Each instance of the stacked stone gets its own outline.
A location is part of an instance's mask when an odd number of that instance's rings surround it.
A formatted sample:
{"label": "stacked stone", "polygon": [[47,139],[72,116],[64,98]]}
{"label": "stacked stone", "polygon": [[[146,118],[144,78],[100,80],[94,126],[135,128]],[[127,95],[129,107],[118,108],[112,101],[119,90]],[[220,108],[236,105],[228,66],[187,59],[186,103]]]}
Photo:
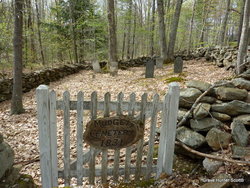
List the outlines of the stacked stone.
{"label": "stacked stone", "polygon": [[[182,54],[182,58],[185,60],[195,59],[199,59],[205,57],[207,61],[213,61],[219,67],[224,67],[228,70],[230,69],[234,69],[236,65],[238,49],[234,47],[221,47],[223,48],[217,47],[208,47],[206,48],[199,48],[195,50],[189,55]],[[250,60],[250,50],[249,50],[245,61],[247,68],[249,68]]]}
{"label": "stacked stone", "polygon": [[[239,159],[243,158],[247,155],[250,155],[250,149],[247,147],[250,143],[250,138],[249,134],[250,126],[250,69],[236,78],[230,81],[217,82],[220,83],[224,83],[223,86],[212,89],[206,96],[204,96],[191,115],[190,114],[189,121],[183,126],[178,128],[176,138],[190,147],[199,150],[206,143],[212,150],[216,152],[224,148],[228,148],[232,144],[233,157]],[[181,90],[180,97],[178,120],[180,121],[186,112],[190,109],[197,98],[212,85],[201,81],[189,81],[187,84],[187,88]],[[207,165],[208,160],[204,161]]]}

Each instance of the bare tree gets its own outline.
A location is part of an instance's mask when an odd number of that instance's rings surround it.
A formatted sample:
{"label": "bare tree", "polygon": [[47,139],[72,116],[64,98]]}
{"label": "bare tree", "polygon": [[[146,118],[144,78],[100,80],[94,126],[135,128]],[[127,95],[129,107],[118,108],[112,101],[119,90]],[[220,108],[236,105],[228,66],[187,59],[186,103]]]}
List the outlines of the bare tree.
{"label": "bare tree", "polygon": [[40,14],[38,6],[38,0],[35,0],[36,13],[37,19],[37,24],[38,34],[38,38],[40,49],[41,56],[42,60],[42,64],[45,65],[45,60],[43,48],[41,35],[41,31],[40,27],[41,25]]}
{"label": "bare tree", "polygon": [[117,43],[116,28],[115,15],[114,0],[107,0],[108,17],[109,31],[109,57],[110,69],[111,75],[116,75],[118,70],[117,53]]}
{"label": "bare tree", "polygon": [[180,15],[181,11],[182,3],[184,1],[180,0],[177,0],[174,16],[171,28],[171,31],[169,36],[169,40],[168,51],[167,56],[168,54],[168,59],[173,60],[174,58],[174,51],[176,39],[178,26],[179,22]]}
{"label": "bare tree", "polygon": [[247,0],[242,0],[241,12],[239,13],[241,13],[240,17],[239,26],[238,33],[237,46],[239,46],[240,42],[241,35],[243,22],[244,15],[244,11],[245,1]]}
{"label": "bare tree", "polygon": [[192,8],[192,16],[190,22],[190,27],[188,39],[188,51],[187,49],[188,54],[190,54],[191,44],[193,29],[194,17],[196,5],[196,2],[198,1],[194,0]]}
{"label": "bare tree", "polygon": [[152,7],[152,17],[151,21],[150,34],[150,43],[149,47],[150,55],[153,56],[154,54],[154,38],[155,22],[155,0],[153,0]]}
{"label": "bare tree", "polygon": [[243,72],[244,70],[244,59],[246,55],[247,51],[247,47],[249,38],[249,29],[250,5],[250,0],[246,0],[244,10],[244,14],[242,30],[241,35],[239,47],[237,58],[237,60],[236,73],[239,74]]}
{"label": "bare tree", "polygon": [[167,59],[167,48],[166,39],[165,30],[164,15],[165,15],[164,12],[164,7],[163,0],[157,0],[157,6],[159,21],[159,32],[160,38],[159,36],[160,42],[161,52],[161,56],[165,62]]}
{"label": "bare tree", "polygon": [[224,17],[222,21],[221,31],[220,36],[220,46],[223,46],[225,43],[225,37],[226,29],[228,21],[228,19],[230,11],[231,0],[226,0],[227,4],[226,12]]}
{"label": "bare tree", "polygon": [[15,8],[14,35],[13,41],[14,51],[14,59],[13,80],[13,88],[12,93],[11,110],[11,114],[19,114],[24,112],[22,101],[22,59],[23,55],[22,50],[23,43],[22,39],[23,29],[23,8],[24,0],[15,0],[14,4]]}

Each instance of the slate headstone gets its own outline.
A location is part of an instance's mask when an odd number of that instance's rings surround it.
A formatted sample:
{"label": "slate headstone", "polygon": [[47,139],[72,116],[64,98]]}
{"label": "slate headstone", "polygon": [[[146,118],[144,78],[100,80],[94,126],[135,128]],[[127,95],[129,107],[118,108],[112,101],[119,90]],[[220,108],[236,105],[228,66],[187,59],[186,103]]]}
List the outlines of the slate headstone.
{"label": "slate headstone", "polygon": [[157,58],[156,59],[156,68],[158,69],[159,67],[159,69],[163,68],[163,58],[159,57]]}
{"label": "slate headstone", "polygon": [[100,65],[98,61],[93,61],[92,64],[93,69],[95,73],[100,73],[101,71]]}
{"label": "slate headstone", "polygon": [[177,57],[175,60],[174,65],[174,73],[182,73],[183,67],[183,61],[181,57]]}
{"label": "slate headstone", "polygon": [[150,60],[146,62],[146,67],[145,78],[153,78],[154,76],[154,66],[155,62],[152,60]]}

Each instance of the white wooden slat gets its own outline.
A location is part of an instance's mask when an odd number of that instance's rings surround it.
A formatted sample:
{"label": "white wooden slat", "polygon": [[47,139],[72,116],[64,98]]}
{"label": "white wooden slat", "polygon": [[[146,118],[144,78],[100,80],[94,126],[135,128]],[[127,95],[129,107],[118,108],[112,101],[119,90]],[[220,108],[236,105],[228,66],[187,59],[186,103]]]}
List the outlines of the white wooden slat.
{"label": "white wooden slat", "polygon": [[[137,153],[136,162],[136,166],[135,181],[139,181],[140,180],[141,172],[142,157],[143,153],[143,149],[144,135],[143,135],[142,139],[139,140],[137,144]],[[147,95],[148,94],[144,93],[141,98],[141,106],[140,119],[143,123],[145,127],[145,113],[147,101]]]}
{"label": "white wooden slat", "polygon": [[166,139],[167,139],[165,148],[164,152],[163,161],[163,171],[169,175],[173,174],[172,173],[173,160],[174,154],[175,140],[176,132],[177,118],[179,102],[179,97],[180,91],[179,84],[176,82],[174,82],[169,84],[169,88],[170,102],[168,106],[168,109],[172,109],[168,111],[167,121],[166,132]]}
{"label": "white wooden slat", "polygon": [[[101,165],[96,165],[96,168],[95,173],[96,177],[101,177],[102,172]],[[119,173],[120,175],[124,175],[125,171],[125,167],[124,166],[120,166],[119,169]],[[113,174],[114,168],[110,167],[111,168],[108,168],[107,172],[108,176],[112,176]],[[135,165],[131,165],[130,173],[133,174],[135,174],[136,169]],[[76,173],[77,173],[76,170],[71,170],[71,172],[70,172],[72,177],[76,177],[77,176]],[[145,174],[147,167],[144,165],[142,165],[141,168],[143,174],[145,175]],[[82,169],[84,173],[82,174],[89,174],[89,170],[88,168],[84,168]],[[59,178],[62,178],[63,176],[63,175],[62,171],[59,171]],[[156,171],[156,166],[153,166],[152,168],[152,172],[155,173]]]}
{"label": "white wooden slat", "polygon": [[157,169],[157,177],[158,179],[163,170],[163,162],[164,152],[166,144],[167,139],[166,138],[166,131],[167,123],[168,111],[171,109],[168,109],[170,99],[170,95],[168,94],[167,93],[164,97],[163,106],[163,108],[161,116],[161,124],[160,135],[158,151]]}
{"label": "white wooden slat", "polygon": [[65,186],[69,186],[70,184],[70,148],[70,109],[69,107],[70,95],[68,91],[66,91],[63,93],[64,109],[64,176]]}
{"label": "white wooden slat", "polygon": [[42,183],[42,187],[45,188],[51,188],[52,186],[51,171],[51,160],[50,155],[51,157],[50,150],[51,152],[50,144],[49,133],[50,129],[49,124],[49,90],[48,86],[44,85],[40,85],[36,90],[38,117],[39,137],[40,158],[41,173]]}
{"label": "white wooden slat", "polygon": [[52,165],[51,169],[52,183],[52,187],[58,187],[58,166],[57,149],[57,134],[56,113],[56,95],[55,91],[51,91],[49,96],[50,100],[49,99],[50,103],[50,129],[51,153],[51,165]]}
{"label": "white wooden slat", "polygon": [[[94,185],[95,183],[95,162],[96,152],[94,148],[92,147],[90,147],[90,152],[89,169],[89,181],[90,185]],[[97,115],[97,93],[95,92],[94,91],[91,95],[91,109],[90,107],[91,113],[91,118],[92,120],[96,119]]]}
{"label": "white wooden slat", "polygon": [[[110,112],[116,112],[117,110],[117,101],[111,101],[110,104]],[[98,101],[97,108],[97,110],[99,110],[103,111],[104,109],[104,101]],[[91,109],[90,105],[91,107],[90,101],[84,101],[83,108],[84,106],[84,110],[89,110]],[[70,109],[72,110],[76,110],[77,108],[77,101],[71,101],[70,104]],[[123,109],[123,111],[128,111],[129,101],[123,101],[122,107]],[[152,108],[152,102],[148,102],[147,105],[146,110],[146,114],[149,115],[150,115],[150,111]],[[61,100],[57,101],[57,110],[63,110],[63,101],[59,101]],[[141,107],[141,103],[140,102],[136,102],[135,107],[135,111],[140,111]],[[162,103],[159,103],[158,110],[159,111],[163,110],[162,109]]]}
{"label": "white wooden slat", "polygon": [[[132,146],[126,148],[125,159],[125,182],[131,181],[130,180],[130,174],[131,158],[131,152]],[[132,117],[134,116],[135,111],[135,107],[136,97],[135,93],[132,93],[130,96],[130,101],[128,111],[128,115]]]}
{"label": "white wooden slat", "polygon": [[149,180],[151,176],[152,170],[153,160],[153,156],[155,141],[156,124],[157,122],[157,108],[159,99],[159,95],[157,94],[155,94],[153,100],[152,114],[151,121],[150,130],[149,143],[149,147],[147,157],[147,162],[146,160],[147,166],[146,175],[146,179]]}
{"label": "white wooden slat", "polygon": [[[120,149],[116,149],[114,153],[114,172],[113,177],[114,183],[117,183],[119,178],[119,170],[120,154]],[[117,102],[117,112],[116,112],[118,116],[121,116],[122,114],[122,104],[124,96],[124,95],[121,91],[118,95],[117,100],[118,104]]]}
{"label": "white wooden slat", "polygon": [[[108,159],[107,150],[102,150],[102,173],[101,180],[102,178],[102,183],[105,184],[107,183],[107,173],[108,163]],[[109,92],[105,94],[104,99],[104,117],[109,117],[110,109],[109,111],[110,107],[109,109],[110,104],[110,100],[111,96]]]}
{"label": "white wooden slat", "polygon": [[77,168],[76,166],[77,174],[77,185],[80,186],[84,183],[82,183],[83,179],[83,173],[82,169],[83,163],[83,130],[84,132],[83,127],[83,93],[81,92],[80,91],[77,95]]}

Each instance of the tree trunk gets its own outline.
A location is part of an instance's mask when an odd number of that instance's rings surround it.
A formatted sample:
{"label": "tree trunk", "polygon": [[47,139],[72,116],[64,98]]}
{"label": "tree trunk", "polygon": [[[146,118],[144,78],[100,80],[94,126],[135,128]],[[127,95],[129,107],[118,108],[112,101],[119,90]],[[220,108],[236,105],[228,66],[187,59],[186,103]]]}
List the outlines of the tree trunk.
{"label": "tree trunk", "polygon": [[244,14],[244,8],[246,0],[242,0],[241,14],[239,24],[238,36],[237,43],[238,48],[239,47],[241,35],[243,22]]}
{"label": "tree trunk", "polygon": [[168,54],[167,53],[168,57],[169,60],[173,60],[174,58],[174,52],[175,44],[176,40],[177,32],[179,21],[181,10],[182,4],[182,0],[177,0],[176,7],[173,20],[171,28],[171,31],[169,37]]}
{"label": "tree trunk", "polygon": [[132,0],[129,0],[129,4],[128,17],[129,15],[128,22],[128,29],[126,37],[127,35],[127,49],[126,58],[129,59],[130,59],[130,42],[131,28],[132,22],[131,24],[132,16],[132,4],[133,4]]}
{"label": "tree trunk", "polygon": [[243,72],[245,67],[244,64],[244,59],[247,53],[247,49],[249,37],[248,35],[250,34],[249,31],[250,7],[250,0],[246,0],[245,4],[244,13],[243,23],[241,35],[239,47],[237,58],[237,60],[236,73],[239,74]]}
{"label": "tree trunk", "polygon": [[150,35],[150,43],[149,48],[150,52],[150,56],[153,56],[154,54],[154,39],[155,23],[155,0],[153,0],[152,9],[152,18],[151,22]]}
{"label": "tree trunk", "polygon": [[114,4],[114,0],[107,0],[108,10],[108,15],[109,33],[109,55],[110,71],[112,76],[116,75],[118,70],[117,55],[117,39],[116,32],[115,15]]}
{"label": "tree trunk", "polygon": [[136,5],[135,7],[134,18],[133,29],[132,44],[132,48],[131,57],[133,60],[135,53],[135,43],[136,29]]}
{"label": "tree trunk", "polygon": [[166,39],[165,30],[164,15],[165,15],[164,13],[164,9],[163,0],[157,0],[157,5],[159,24],[159,34],[161,53],[161,58],[162,56],[164,63],[167,59],[167,50]]}
{"label": "tree trunk", "polygon": [[40,27],[41,23],[40,19],[40,15],[38,7],[38,3],[37,0],[35,0],[35,4],[37,16],[37,24],[38,34],[38,38],[40,49],[41,56],[42,60],[42,64],[45,65],[45,60],[43,48],[41,36],[41,32]]}
{"label": "tree trunk", "polygon": [[75,24],[75,18],[74,11],[75,9],[74,0],[71,0],[69,1],[70,5],[70,9],[71,25],[71,33],[73,45],[74,61],[76,63],[78,63],[78,59],[77,44],[76,39]]}
{"label": "tree trunk", "polygon": [[230,11],[231,0],[227,0],[227,7],[225,15],[223,19],[222,24],[220,36],[220,46],[226,45],[225,44],[225,37],[226,29],[228,21],[228,19]]}
{"label": "tree trunk", "polygon": [[204,46],[204,37],[206,26],[206,21],[208,16],[209,10],[209,8],[211,0],[204,0],[203,15],[202,27],[199,41],[200,42],[200,46]]}
{"label": "tree trunk", "polygon": [[14,59],[13,80],[13,88],[12,93],[11,110],[11,114],[19,114],[24,112],[22,101],[22,58],[23,54],[22,50],[23,40],[22,42],[23,26],[23,8],[24,0],[15,0],[15,5],[14,3],[15,8],[15,12],[14,31],[14,37],[13,41],[14,51]]}
{"label": "tree trunk", "polygon": [[196,6],[196,2],[198,1],[194,0],[192,8],[192,16],[190,22],[190,27],[188,39],[188,50],[187,51],[189,56],[190,52],[192,39],[193,28],[194,18],[194,17]]}

